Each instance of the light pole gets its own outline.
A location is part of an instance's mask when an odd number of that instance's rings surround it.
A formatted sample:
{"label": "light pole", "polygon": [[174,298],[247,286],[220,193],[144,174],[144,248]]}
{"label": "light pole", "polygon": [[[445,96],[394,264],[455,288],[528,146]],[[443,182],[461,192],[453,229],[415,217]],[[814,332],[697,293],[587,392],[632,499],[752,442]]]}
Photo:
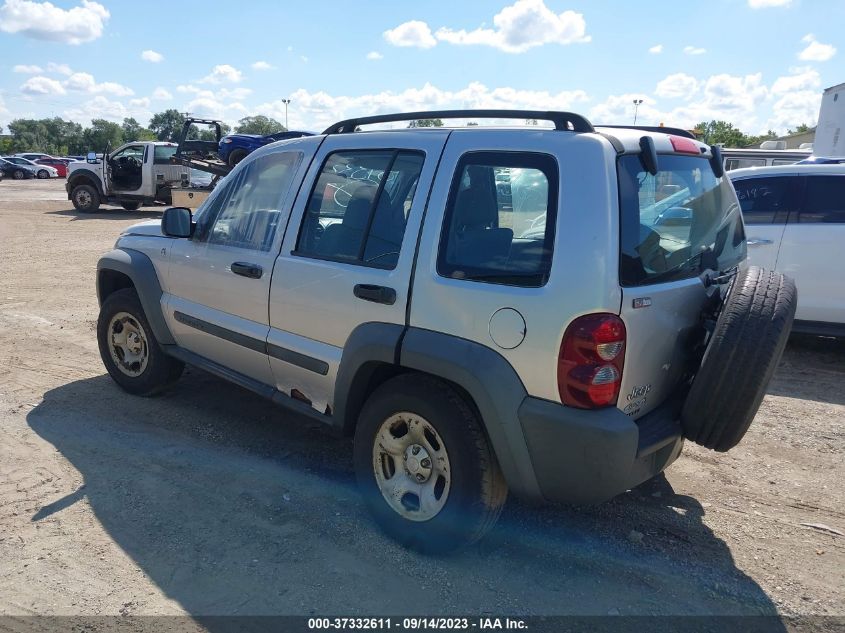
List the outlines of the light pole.
{"label": "light pole", "polygon": [[643,99],[635,99],[634,98],[633,103],[635,107],[633,124],[636,125],[637,118],[637,114],[639,105],[643,103]]}
{"label": "light pole", "polygon": [[285,125],[286,131],[288,128],[288,106],[291,102],[291,100],[289,99],[283,99],[281,100],[285,105]]}

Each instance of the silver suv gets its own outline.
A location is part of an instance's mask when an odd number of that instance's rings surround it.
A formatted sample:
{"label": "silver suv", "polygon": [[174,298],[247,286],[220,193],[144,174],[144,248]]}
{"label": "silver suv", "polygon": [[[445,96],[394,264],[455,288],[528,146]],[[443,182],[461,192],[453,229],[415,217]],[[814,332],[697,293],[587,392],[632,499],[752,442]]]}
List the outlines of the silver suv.
{"label": "silver suv", "polygon": [[[494,524],[508,493],[539,501],[601,502],[658,474],[678,457],[685,437],[721,452],[737,444],[751,422],[785,344],[795,310],[796,292],[790,279],[746,265],[745,231],[735,193],[724,175],[721,155],[680,129],[596,127],[572,112],[492,111],[412,112],[342,121],[320,135],[275,143],[250,154],[218,187],[193,217],[187,208],[168,208],[162,219],[131,226],[98,264],[99,346],[104,364],[115,381],[131,394],[152,395],[174,382],[188,362],[354,437],[354,467],[366,503],[383,528],[402,543],[427,551],[444,551],[477,540]],[[541,119],[553,123],[549,128],[420,128],[362,131],[362,127],[423,118]]]}

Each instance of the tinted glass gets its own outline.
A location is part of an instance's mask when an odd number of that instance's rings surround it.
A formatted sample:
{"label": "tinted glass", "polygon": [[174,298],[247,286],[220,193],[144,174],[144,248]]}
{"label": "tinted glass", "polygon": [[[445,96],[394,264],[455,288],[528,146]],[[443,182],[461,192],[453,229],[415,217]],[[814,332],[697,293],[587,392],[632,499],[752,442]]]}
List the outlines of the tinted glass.
{"label": "tinted glass", "polygon": [[621,235],[620,280],[623,286],[633,286],[696,277],[705,269],[727,270],[744,259],[746,251],[742,222],[736,197],[726,177],[716,178],[707,159],[688,156],[660,155],[657,175],[652,175],[643,168],[639,155],[628,155],[620,158],[618,168],[621,209]]}
{"label": "tinted glass", "polygon": [[796,221],[802,223],[845,223],[845,176],[815,176],[811,175],[806,177],[806,184],[803,208],[796,214],[790,217],[790,222]]}
{"label": "tinted glass", "polygon": [[210,243],[255,250],[268,251],[271,247],[277,231],[284,201],[302,157],[301,152],[280,152],[266,155],[252,162],[243,169],[238,174],[202,213],[203,225],[214,222],[207,237]]}
{"label": "tinted glass", "polygon": [[553,248],[558,184],[557,163],[548,155],[528,153],[478,152],[465,155],[457,166],[444,219],[438,261],[438,274],[451,278],[502,284],[535,287],[544,285],[549,276]]}
{"label": "tinted glass", "polygon": [[766,158],[727,158],[725,161],[725,169],[728,171],[735,169],[751,167],[766,166]]}
{"label": "tinted glass", "polygon": [[327,157],[310,197],[297,243],[296,254],[389,268],[394,268],[397,262],[412,200],[425,157],[420,153],[391,150],[363,150],[333,153]]}
{"label": "tinted glass", "polygon": [[740,179],[733,182],[734,186],[746,224],[782,224],[786,222],[787,214],[791,210],[793,197],[792,191],[796,182],[796,178],[782,177],[765,177]]}
{"label": "tinted glass", "polygon": [[176,153],[177,147],[175,146],[155,146],[154,153],[154,164],[170,164],[170,158]]}

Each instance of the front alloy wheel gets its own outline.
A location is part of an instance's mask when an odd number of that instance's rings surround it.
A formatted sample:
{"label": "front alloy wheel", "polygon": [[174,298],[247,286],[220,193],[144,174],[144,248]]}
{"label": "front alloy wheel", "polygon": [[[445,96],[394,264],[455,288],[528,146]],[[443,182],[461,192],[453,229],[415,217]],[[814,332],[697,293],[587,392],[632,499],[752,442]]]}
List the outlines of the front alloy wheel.
{"label": "front alloy wheel", "polygon": [[119,312],[112,317],[108,327],[110,342],[110,350],[112,359],[118,369],[127,376],[134,377],[140,376],[146,368],[149,354],[148,339],[143,327],[132,315],[126,312]]}

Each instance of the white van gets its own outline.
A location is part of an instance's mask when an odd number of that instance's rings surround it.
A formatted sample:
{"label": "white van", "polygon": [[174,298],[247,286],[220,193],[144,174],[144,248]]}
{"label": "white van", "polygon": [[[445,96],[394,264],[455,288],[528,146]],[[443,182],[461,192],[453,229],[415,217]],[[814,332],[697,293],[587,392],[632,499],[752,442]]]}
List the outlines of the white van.
{"label": "white van", "polygon": [[808,158],[812,155],[812,149],[793,149],[789,150],[761,149],[728,149],[724,148],[721,150],[724,161],[725,170],[730,171],[734,169],[754,167],[789,165]]}

